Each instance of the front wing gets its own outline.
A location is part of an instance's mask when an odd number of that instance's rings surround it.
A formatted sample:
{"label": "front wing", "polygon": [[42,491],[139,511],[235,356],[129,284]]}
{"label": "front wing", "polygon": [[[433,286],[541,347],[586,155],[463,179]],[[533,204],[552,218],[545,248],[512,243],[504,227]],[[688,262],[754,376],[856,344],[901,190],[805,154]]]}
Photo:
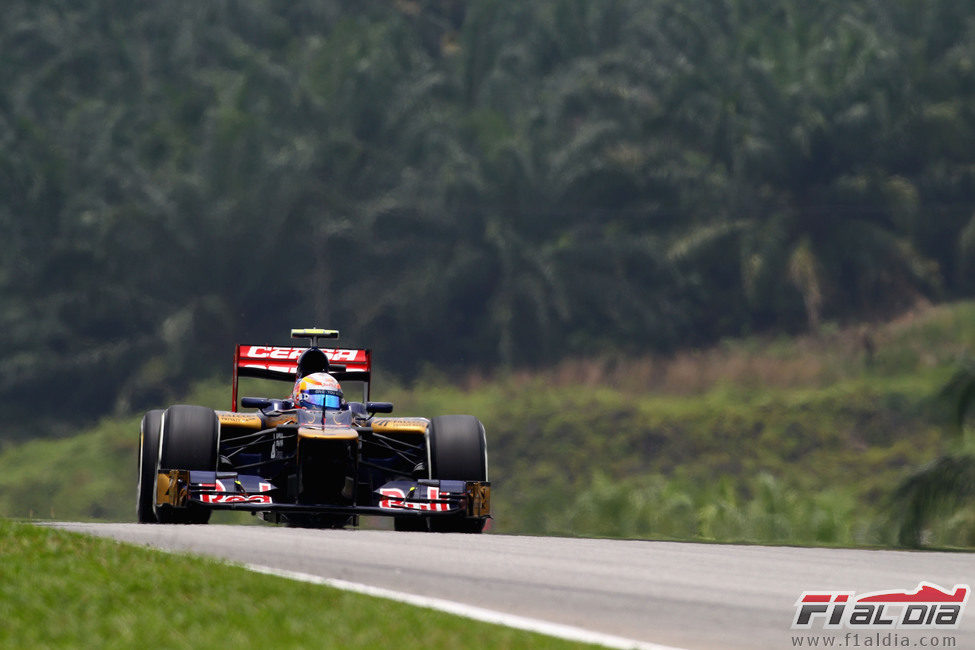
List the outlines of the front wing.
{"label": "front wing", "polygon": [[156,506],[177,508],[202,507],[211,509],[259,512],[299,512],[329,514],[401,516],[445,516],[490,517],[490,483],[484,481],[429,480],[401,480],[388,482],[375,491],[374,503],[366,505],[312,504],[283,503],[274,500],[275,486],[262,477],[228,472],[170,470],[159,472],[156,484]]}

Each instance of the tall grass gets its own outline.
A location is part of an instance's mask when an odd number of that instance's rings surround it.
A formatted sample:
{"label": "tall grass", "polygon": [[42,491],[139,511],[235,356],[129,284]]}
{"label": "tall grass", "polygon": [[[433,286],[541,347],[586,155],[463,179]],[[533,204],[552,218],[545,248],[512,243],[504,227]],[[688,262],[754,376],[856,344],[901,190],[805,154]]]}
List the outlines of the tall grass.
{"label": "tall grass", "polygon": [[[860,323],[844,327],[826,323],[817,333],[791,337],[783,336],[730,339],[708,349],[681,351],[666,355],[646,355],[635,358],[621,355],[567,359],[550,368],[508,373],[506,380],[518,386],[530,386],[541,380],[546,386],[608,388],[627,394],[700,395],[721,386],[734,386],[747,390],[821,388],[857,378],[881,379],[889,376],[947,368],[968,351],[975,350],[975,302],[962,302],[945,305],[920,305],[888,323]],[[468,392],[495,384],[499,377],[474,372],[462,379],[461,383]]]}
{"label": "tall grass", "polygon": [[869,546],[883,544],[890,539],[889,528],[880,516],[864,518],[858,513],[856,500],[848,490],[837,488],[813,494],[803,494],[766,473],[743,481],[727,477],[708,483],[668,478],[656,475],[619,481],[597,471],[592,477],[587,488],[568,503],[565,509],[549,512],[543,524],[546,533],[570,535],[582,530],[600,536],[708,541],[729,541],[818,545]]}

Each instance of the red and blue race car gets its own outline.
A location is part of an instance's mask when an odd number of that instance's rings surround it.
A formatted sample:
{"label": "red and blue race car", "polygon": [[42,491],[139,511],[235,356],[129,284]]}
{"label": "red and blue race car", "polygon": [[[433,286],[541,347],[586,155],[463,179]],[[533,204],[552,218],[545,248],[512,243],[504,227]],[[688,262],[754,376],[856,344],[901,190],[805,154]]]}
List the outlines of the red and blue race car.
{"label": "red and blue race car", "polygon": [[[371,350],[319,347],[320,340],[338,338],[337,330],[292,329],[292,338],[309,339],[309,347],[238,345],[235,352],[231,411],[218,411],[200,406],[178,405],[146,413],[141,424],[137,515],[140,523],[207,523],[213,510],[249,511],[268,521],[306,527],[339,527],[357,524],[361,514],[393,517],[395,530],[480,533],[490,515],[490,489],[485,430],[479,419],[468,415],[445,415],[431,418],[382,416],[393,412],[391,403],[370,401]],[[255,377],[294,382],[324,372],[346,386],[345,398],[332,405],[306,408],[292,399],[243,397],[238,409],[238,377]],[[349,384],[361,384],[362,401],[346,401]]]}

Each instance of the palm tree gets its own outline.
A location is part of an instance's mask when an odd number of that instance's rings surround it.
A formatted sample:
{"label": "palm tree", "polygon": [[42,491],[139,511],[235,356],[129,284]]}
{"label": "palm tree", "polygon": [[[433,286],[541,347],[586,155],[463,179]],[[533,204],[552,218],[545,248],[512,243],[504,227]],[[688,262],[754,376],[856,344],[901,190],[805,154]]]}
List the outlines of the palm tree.
{"label": "palm tree", "polygon": [[[939,268],[917,250],[911,237],[920,218],[918,189],[911,181],[885,168],[878,134],[889,138],[895,133],[883,96],[877,91],[888,74],[890,56],[874,26],[863,18],[861,8],[837,4],[811,6],[785,1],[771,5],[740,0],[736,2],[704,2],[675,8],[674,23],[702,36],[683,45],[687,62],[673,111],[690,140],[686,145],[703,152],[700,178],[709,180],[690,189],[718,208],[709,219],[697,218],[689,227],[725,237],[736,231],[739,255],[736,262],[743,292],[759,324],[790,324],[800,313],[813,331],[825,314],[868,313],[903,307],[921,293],[937,292],[940,280]],[[905,296],[900,304],[885,304],[878,296]]]}

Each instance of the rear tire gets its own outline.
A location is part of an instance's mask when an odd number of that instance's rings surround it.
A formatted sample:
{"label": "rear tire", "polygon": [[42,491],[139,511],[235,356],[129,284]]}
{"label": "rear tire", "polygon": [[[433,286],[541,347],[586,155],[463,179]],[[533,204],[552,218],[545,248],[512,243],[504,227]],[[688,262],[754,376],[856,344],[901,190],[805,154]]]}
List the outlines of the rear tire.
{"label": "rear tire", "polygon": [[[186,405],[175,405],[166,410],[162,420],[161,443],[158,468],[171,469],[205,471],[216,471],[217,467],[220,427],[218,418],[213,410],[205,407]],[[212,511],[192,503],[188,508],[157,508],[155,514],[160,523],[206,524],[209,520]]]}
{"label": "rear tire", "polygon": [[[488,472],[485,430],[483,425],[477,418],[467,415],[446,415],[433,418],[430,423],[428,441],[429,447],[432,479],[475,481],[487,481]],[[429,527],[432,532],[481,533],[487,520],[483,518],[429,517]]]}
{"label": "rear tire", "polygon": [[159,523],[154,511],[155,493],[155,480],[158,463],[161,419],[163,411],[158,409],[147,412],[143,417],[140,428],[140,438],[137,492],[137,522],[142,523]]}

